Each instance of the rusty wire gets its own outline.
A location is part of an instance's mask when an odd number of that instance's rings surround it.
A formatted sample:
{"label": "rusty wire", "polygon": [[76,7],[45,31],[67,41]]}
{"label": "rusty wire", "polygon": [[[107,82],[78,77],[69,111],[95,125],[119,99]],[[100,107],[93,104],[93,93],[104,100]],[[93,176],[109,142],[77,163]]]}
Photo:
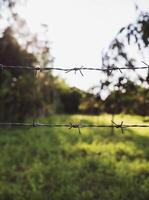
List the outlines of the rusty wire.
{"label": "rusty wire", "polygon": [[33,119],[33,122],[29,123],[21,123],[15,122],[17,123],[5,122],[1,122],[0,125],[1,129],[3,127],[31,127],[29,128],[41,127],[56,128],[65,127],[71,129],[78,129],[79,134],[81,134],[81,129],[84,128],[115,128],[120,129],[122,134],[124,133],[124,129],[127,128],[139,128],[137,127],[144,128],[149,128],[149,124],[124,124],[123,120],[120,124],[118,124],[115,122],[113,120],[111,125],[99,124],[89,124],[73,123],[69,122],[71,123],[45,123],[35,122]]}
{"label": "rusty wire", "polygon": [[127,67],[117,67],[114,65],[111,67],[106,68],[108,69],[102,68],[94,68],[81,66],[81,67],[62,68],[54,67],[45,67],[33,66],[35,67],[31,66],[9,66],[1,64],[0,65],[0,69],[2,70],[9,69],[13,70],[12,69],[22,70],[23,68],[23,70],[40,71],[40,72],[47,71],[55,70],[58,71],[65,71],[63,72],[68,73],[73,71],[76,75],[76,72],[81,72],[79,73],[83,76],[82,70],[83,71],[101,71],[106,72],[110,75],[113,71],[117,70],[121,72],[122,74],[122,70],[137,70],[148,69],[149,71],[149,65],[146,63],[142,61],[142,63],[146,66],[142,67],[132,67],[134,68],[130,67],[131,68]]}

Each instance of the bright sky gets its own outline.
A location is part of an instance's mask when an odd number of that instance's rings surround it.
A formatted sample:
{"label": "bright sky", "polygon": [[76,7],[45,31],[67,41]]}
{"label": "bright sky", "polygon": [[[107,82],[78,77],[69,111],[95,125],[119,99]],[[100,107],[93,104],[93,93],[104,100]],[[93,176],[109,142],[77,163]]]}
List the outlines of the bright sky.
{"label": "bright sky", "polygon": [[[52,53],[55,59],[54,67],[79,67],[83,66],[90,67],[101,67],[101,53],[102,49],[106,47],[110,42],[122,26],[124,26],[135,20],[136,16],[133,0],[73,0],[29,0],[28,4],[26,8],[21,9],[21,14],[26,18],[31,27],[32,31],[38,31],[41,23],[47,24],[49,28],[49,39],[52,43],[51,42]],[[59,75],[65,79],[70,85],[78,87],[85,90],[94,85],[98,84],[101,75],[97,72],[84,72],[84,78],[79,73],[76,76],[73,72],[68,74],[60,73]],[[137,2],[141,9],[145,10],[149,10],[149,4],[148,0],[139,0],[135,2]]]}

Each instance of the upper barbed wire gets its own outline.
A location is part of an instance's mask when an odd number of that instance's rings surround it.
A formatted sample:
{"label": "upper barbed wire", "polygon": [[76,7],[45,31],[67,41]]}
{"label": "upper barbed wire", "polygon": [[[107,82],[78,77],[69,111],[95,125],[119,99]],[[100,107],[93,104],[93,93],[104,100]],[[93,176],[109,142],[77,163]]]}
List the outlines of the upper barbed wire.
{"label": "upper barbed wire", "polygon": [[74,71],[76,75],[76,72],[81,72],[79,73],[83,76],[82,70],[83,71],[101,71],[106,72],[110,75],[111,75],[113,71],[117,70],[121,72],[119,73],[122,73],[122,70],[137,70],[148,69],[149,71],[149,65],[146,63],[142,61],[142,63],[146,66],[142,67],[135,67],[129,66],[131,67],[126,66],[122,67],[117,67],[114,65],[111,67],[106,68],[108,69],[103,68],[99,68],[85,67],[84,66],[78,67],[65,68],[53,67],[47,67],[31,66],[13,66],[13,65],[11,66],[0,64],[0,68],[1,70],[10,69],[16,69],[20,70],[24,69],[25,70],[40,71],[40,72],[53,70],[60,71],[64,71],[65,73],[69,73],[73,71]]}

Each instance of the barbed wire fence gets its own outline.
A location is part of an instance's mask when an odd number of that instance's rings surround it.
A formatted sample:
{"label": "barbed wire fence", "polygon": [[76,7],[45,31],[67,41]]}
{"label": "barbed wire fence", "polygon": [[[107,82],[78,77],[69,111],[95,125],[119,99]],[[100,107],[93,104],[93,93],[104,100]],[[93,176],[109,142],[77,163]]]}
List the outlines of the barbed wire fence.
{"label": "barbed wire fence", "polygon": [[[34,120],[30,123],[22,123],[18,122],[14,123],[10,122],[0,122],[0,127],[34,127],[32,128],[39,127],[58,128],[67,127],[65,128],[73,129],[77,129],[79,134],[81,134],[81,129],[84,128],[112,128],[112,130],[115,128],[120,129],[122,134],[124,133],[124,129],[129,128],[149,128],[149,124],[124,124],[124,122],[122,120],[120,124],[116,124],[118,123],[114,122],[114,118],[112,118],[111,123],[111,124],[104,125],[106,124],[89,124],[73,123],[71,122],[62,124],[58,123],[43,123],[37,122]],[[29,66],[9,66],[1,64],[0,65],[0,70],[2,71],[11,69],[12,70],[16,69],[19,70],[35,71],[35,72],[39,71],[39,72],[55,70],[58,71],[62,71],[66,73],[75,72],[75,75],[77,71],[78,72],[83,76],[84,76],[82,71],[98,71],[107,72],[108,75],[112,74],[112,72],[117,70],[121,72],[119,73],[122,73],[122,70],[140,70],[147,69],[149,75],[149,65],[146,63],[142,61],[142,63],[146,66],[142,67],[120,67],[120,68],[113,65],[113,66],[106,69],[102,68],[95,68],[80,66],[82,67],[63,68],[49,67]]]}
{"label": "barbed wire fence", "polygon": [[112,74],[112,72],[117,70],[121,72],[122,74],[122,70],[139,70],[148,69],[148,74],[149,72],[149,65],[146,63],[142,61],[142,63],[146,66],[142,67],[131,67],[133,66],[125,67],[117,67],[114,65],[111,67],[106,68],[108,69],[100,68],[84,67],[85,66],[77,67],[65,68],[51,67],[47,67],[31,66],[9,66],[1,64],[0,63],[0,68],[2,71],[6,69],[12,69],[10,70],[16,69],[21,70],[25,70],[30,71],[28,70],[35,71],[39,71],[41,72],[54,70],[57,71],[62,71],[66,73],[75,72],[76,75],[76,72],[80,72],[81,75],[84,76],[82,71],[98,71],[107,72],[108,75]]}
{"label": "barbed wire fence", "polygon": [[129,128],[139,128],[137,127],[144,128],[149,128],[149,124],[124,124],[123,120],[120,124],[118,124],[113,121],[112,120],[112,125],[96,124],[91,124],[71,123],[60,124],[56,123],[43,123],[35,122],[34,119],[32,123],[13,123],[9,122],[3,123],[5,122],[0,123],[0,127],[34,127],[32,128],[39,127],[46,127],[51,128],[55,127],[56,128],[60,128],[65,127],[71,129],[78,129],[79,134],[81,134],[81,129],[84,128],[115,128],[120,129],[122,133],[124,133],[124,129]]}

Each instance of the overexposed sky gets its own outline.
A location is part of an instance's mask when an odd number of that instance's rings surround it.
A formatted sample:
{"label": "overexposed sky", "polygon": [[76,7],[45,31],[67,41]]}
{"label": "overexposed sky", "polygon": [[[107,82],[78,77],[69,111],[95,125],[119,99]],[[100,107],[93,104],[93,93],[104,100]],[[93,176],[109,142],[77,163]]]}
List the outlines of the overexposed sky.
{"label": "overexposed sky", "polygon": [[[41,23],[47,24],[49,28],[49,39],[51,42],[52,53],[55,58],[54,67],[79,67],[83,66],[90,67],[101,67],[101,52],[110,42],[117,33],[120,28],[132,22],[136,19],[136,14],[133,0],[64,0],[29,0],[27,7],[20,10],[21,15],[26,18],[29,24],[32,31],[38,31]],[[78,87],[78,88],[87,90],[91,86],[98,84],[101,75],[97,72],[84,72],[84,77],[81,76],[79,72],[76,76],[73,72],[68,74],[62,73],[56,73],[63,77],[70,85]],[[139,0],[135,2],[137,2],[141,9],[145,10],[149,10],[149,0]]]}

